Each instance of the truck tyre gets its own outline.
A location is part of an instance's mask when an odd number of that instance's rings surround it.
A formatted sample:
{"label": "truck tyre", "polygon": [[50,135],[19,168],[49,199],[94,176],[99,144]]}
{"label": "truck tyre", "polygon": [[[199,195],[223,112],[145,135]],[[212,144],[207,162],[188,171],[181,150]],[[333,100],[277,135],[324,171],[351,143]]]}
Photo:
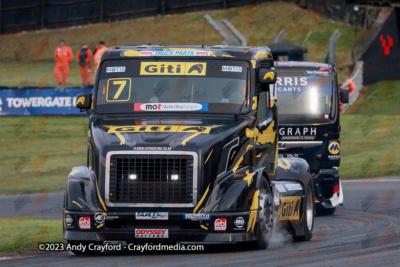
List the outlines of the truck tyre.
{"label": "truck tyre", "polygon": [[72,250],[70,251],[76,255],[94,255],[99,253],[99,251],[95,251],[91,250],[88,249],[88,245],[92,243],[96,245],[100,245],[104,243],[102,242],[97,242],[79,241],[67,241],[68,244],[73,245],[77,245],[82,244],[86,246],[86,250],[84,252],[80,250]]}
{"label": "truck tyre", "polygon": [[258,215],[257,221],[255,226],[255,230],[257,234],[256,240],[249,242],[247,248],[254,249],[267,249],[272,234],[273,224],[273,198],[270,187],[266,179],[264,179],[261,184],[259,199],[259,205],[260,209]]}
{"label": "truck tyre", "polygon": [[317,204],[315,205],[316,209],[316,212],[317,216],[322,216],[333,215],[335,213],[336,209],[336,207],[332,208],[326,208],[319,204]]}
{"label": "truck tyre", "polygon": [[296,236],[295,235],[295,240],[300,241],[307,241],[311,239],[314,225],[314,194],[311,182],[310,180],[305,192],[305,196],[303,206],[303,215],[302,226],[304,230],[304,235]]}

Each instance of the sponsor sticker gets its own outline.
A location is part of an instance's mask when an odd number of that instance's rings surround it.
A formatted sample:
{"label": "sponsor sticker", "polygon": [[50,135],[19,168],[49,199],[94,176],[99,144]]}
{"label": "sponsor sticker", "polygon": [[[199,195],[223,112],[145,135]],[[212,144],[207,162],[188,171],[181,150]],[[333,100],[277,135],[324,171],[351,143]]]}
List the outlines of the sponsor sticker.
{"label": "sponsor sticker", "polygon": [[226,231],[227,227],[227,218],[219,218],[215,220],[214,225],[214,231]]}
{"label": "sponsor sticker", "polygon": [[274,202],[275,206],[279,206],[280,205],[279,196],[276,194],[274,194]]}
{"label": "sponsor sticker", "polygon": [[288,220],[299,220],[300,216],[300,205],[301,197],[299,196],[293,196],[289,197],[281,197],[280,201],[281,201],[278,212],[279,221]]}
{"label": "sponsor sticker", "polygon": [[281,140],[315,140],[317,132],[317,128],[315,127],[280,127],[278,131],[279,134],[281,138]]}
{"label": "sponsor sticker", "polygon": [[119,219],[119,216],[106,216],[106,220],[108,220]]}
{"label": "sponsor sticker", "polygon": [[285,127],[280,127],[279,130],[279,134],[283,136],[288,135],[288,136],[292,135],[297,136],[312,135],[316,135],[317,131],[317,128],[315,127],[291,127],[283,128]]}
{"label": "sponsor sticker", "polygon": [[243,217],[238,217],[235,221],[234,223],[236,227],[235,230],[242,230],[245,224],[245,221]]}
{"label": "sponsor sticker", "polygon": [[340,155],[328,155],[328,158],[331,160],[339,160],[340,159]]}
{"label": "sponsor sticker", "polygon": [[[307,76],[305,73],[306,76],[278,76],[276,83],[277,93],[311,93],[313,94],[318,93],[331,94],[332,90],[331,86],[322,84],[318,81],[312,80],[316,75],[315,74]],[[327,78],[327,81],[329,81],[330,78]]]}
{"label": "sponsor sticker", "polygon": [[306,73],[308,75],[314,75],[312,74],[317,75],[328,76],[330,73],[330,71],[326,70],[328,71],[314,70],[307,70]]}
{"label": "sponsor sticker", "polygon": [[183,219],[186,220],[190,220],[194,219],[199,220],[211,220],[211,218],[212,218],[210,214],[199,214],[190,213],[186,214],[183,214]]}
{"label": "sponsor sticker", "polygon": [[126,141],[122,133],[145,132],[165,132],[163,133],[169,132],[190,133],[209,134],[212,129],[222,126],[220,125],[209,126],[205,126],[187,125],[188,126],[170,125],[127,125],[125,126],[109,126],[108,134],[114,133],[121,141],[121,145],[125,143]]}
{"label": "sponsor sticker", "polygon": [[173,149],[170,147],[135,147],[137,146],[133,147],[133,150],[142,151],[155,151],[153,150],[160,151],[169,151]]}
{"label": "sponsor sticker", "polygon": [[136,220],[168,220],[168,212],[136,212],[135,217],[136,215]]}
{"label": "sponsor sticker", "polygon": [[331,154],[336,155],[340,152],[340,144],[338,142],[334,141],[335,142],[331,142],[328,146],[328,150]]}
{"label": "sponsor sticker", "polygon": [[80,229],[91,229],[90,217],[88,216],[84,216],[86,217],[80,217],[79,221],[79,225]]}
{"label": "sponsor sticker", "polygon": [[299,184],[285,184],[286,188],[291,191],[300,190],[302,190],[302,186]]}
{"label": "sponsor sticker", "polygon": [[135,238],[168,238],[168,229],[135,229]]}
{"label": "sponsor sticker", "polygon": [[242,72],[242,67],[238,66],[222,66],[222,71],[225,72]]}
{"label": "sponsor sticker", "polygon": [[124,66],[117,66],[113,67],[107,67],[106,69],[106,73],[122,72],[125,72],[126,67]]}
{"label": "sponsor sticker", "polygon": [[279,184],[275,186],[278,191],[281,192],[286,192],[286,190],[283,185],[279,185]]}
{"label": "sponsor sticker", "polygon": [[208,103],[135,103],[134,106],[134,111],[208,111]]}
{"label": "sponsor sticker", "polygon": [[94,219],[96,222],[97,223],[99,224],[104,223],[105,219],[105,215],[103,213],[99,212],[97,212],[96,214],[95,212]]}
{"label": "sponsor sticker", "polygon": [[279,86],[284,86],[281,88],[286,88],[287,86],[291,86],[287,88],[292,88],[296,90],[294,91],[300,90],[301,86],[306,86],[308,83],[307,77],[300,77],[284,76],[281,76],[277,77],[276,85]]}
{"label": "sponsor sticker", "polygon": [[210,56],[210,51],[188,51],[180,50],[178,51],[142,51],[140,52],[140,56]]}
{"label": "sponsor sticker", "polygon": [[141,62],[140,75],[178,75],[183,76],[181,75],[196,76],[205,76],[206,72],[207,62]]}

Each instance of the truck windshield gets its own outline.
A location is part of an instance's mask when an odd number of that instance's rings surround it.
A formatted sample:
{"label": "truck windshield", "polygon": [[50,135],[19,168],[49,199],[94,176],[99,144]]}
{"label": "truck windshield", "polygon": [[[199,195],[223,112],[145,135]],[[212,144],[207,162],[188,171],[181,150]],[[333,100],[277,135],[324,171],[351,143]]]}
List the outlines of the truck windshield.
{"label": "truck windshield", "polygon": [[287,71],[281,71],[278,69],[278,76],[276,85],[278,97],[279,124],[299,124],[322,123],[327,123],[335,117],[336,109],[336,98],[337,86],[335,82],[335,78],[333,74],[314,74],[319,72],[308,71],[308,73],[314,73],[305,75],[307,73],[305,70],[303,75],[297,75],[300,73],[291,73]]}
{"label": "truck windshield", "polygon": [[231,113],[237,113],[244,103],[241,113],[246,113],[250,107],[248,84],[248,73],[249,65],[246,61],[224,60],[189,60],[163,59],[146,59],[144,60],[107,60],[102,63],[100,70],[101,71],[97,89],[95,110],[100,113],[164,112],[186,112]]}

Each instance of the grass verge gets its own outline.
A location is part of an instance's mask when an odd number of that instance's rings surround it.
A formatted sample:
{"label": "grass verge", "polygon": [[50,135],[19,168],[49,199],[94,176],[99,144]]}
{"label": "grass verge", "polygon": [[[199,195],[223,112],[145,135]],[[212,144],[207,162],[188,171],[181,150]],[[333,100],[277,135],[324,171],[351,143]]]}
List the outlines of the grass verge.
{"label": "grass verge", "polygon": [[0,194],[11,194],[41,192],[45,190],[51,192],[65,190],[68,174],[73,166],[86,165],[87,137],[88,121],[88,117],[60,117],[34,116],[32,117],[4,117],[0,118],[1,123],[0,132],[0,171]]}
{"label": "grass verge", "polygon": [[400,82],[389,81],[375,84],[367,88],[359,98],[341,118],[342,131],[341,134],[341,166],[339,170],[342,178],[361,178],[383,176],[400,176]]}
{"label": "grass verge", "polygon": [[39,243],[48,242],[64,242],[62,229],[62,220],[42,219],[37,219],[20,217],[18,218],[0,218],[0,234],[2,242],[0,244],[0,253],[7,253],[17,251],[32,250],[36,250]]}

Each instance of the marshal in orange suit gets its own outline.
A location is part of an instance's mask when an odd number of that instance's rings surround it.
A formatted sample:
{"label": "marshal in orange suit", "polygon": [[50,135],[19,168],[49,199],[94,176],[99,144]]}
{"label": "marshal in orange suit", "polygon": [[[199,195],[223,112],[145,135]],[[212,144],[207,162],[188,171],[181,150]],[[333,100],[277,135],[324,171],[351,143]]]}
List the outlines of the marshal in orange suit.
{"label": "marshal in orange suit", "polygon": [[[57,82],[59,85],[64,84],[64,86],[67,82],[67,77],[69,73],[70,67],[70,62],[72,61],[73,57],[73,53],[71,48],[70,47],[66,45],[64,40],[60,40],[59,45],[56,49],[55,53],[55,57],[56,65],[54,69],[54,75],[56,78]],[[62,80],[60,74],[60,73],[62,73]]]}
{"label": "marshal in orange suit", "polygon": [[100,60],[101,55],[107,47],[106,47],[104,42],[102,41],[101,40],[97,46],[97,48],[94,53],[94,70],[93,85],[95,80],[97,68]]}
{"label": "marshal in orange suit", "polygon": [[92,56],[92,52],[88,47],[86,43],[87,42],[83,42],[81,48],[81,49],[78,53],[77,58],[77,62],[80,66],[80,71],[82,83],[83,87],[90,84],[90,63]]}

